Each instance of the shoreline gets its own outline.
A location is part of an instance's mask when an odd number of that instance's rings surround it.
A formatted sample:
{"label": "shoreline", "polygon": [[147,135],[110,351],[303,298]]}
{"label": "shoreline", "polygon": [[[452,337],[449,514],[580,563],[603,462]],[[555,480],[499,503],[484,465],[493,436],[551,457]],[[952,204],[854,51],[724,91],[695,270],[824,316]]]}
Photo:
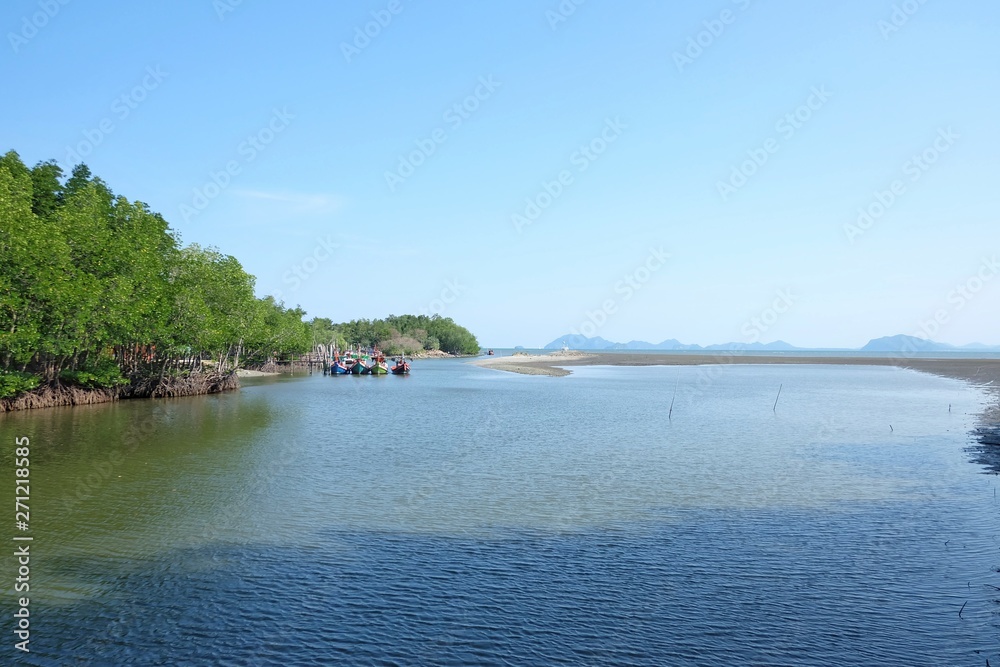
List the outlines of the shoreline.
{"label": "shoreline", "polygon": [[154,377],[137,380],[133,383],[112,388],[88,388],[70,385],[45,385],[12,397],[0,399],[0,414],[48,408],[98,404],[139,399],[175,398],[219,393],[241,389],[237,373],[229,373],[224,375],[210,374],[199,374],[175,377]]}
{"label": "shoreline", "polygon": [[242,378],[277,376],[282,374],[278,372],[268,372],[257,370],[239,368],[235,372],[236,376]]}
{"label": "shoreline", "polygon": [[757,356],[723,353],[712,355],[698,355],[670,353],[636,353],[625,354],[573,351],[557,351],[549,354],[515,354],[511,356],[480,359],[470,362],[474,365],[495,370],[522,374],[561,377],[572,373],[565,367],[584,366],[659,366],[789,364],[876,366],[893,366],[965,381],[985,391],[994,401],[979,414],[980,424],[1000,431],[1000,359],[907,358],[903,356],[869,357],[780,356]]}

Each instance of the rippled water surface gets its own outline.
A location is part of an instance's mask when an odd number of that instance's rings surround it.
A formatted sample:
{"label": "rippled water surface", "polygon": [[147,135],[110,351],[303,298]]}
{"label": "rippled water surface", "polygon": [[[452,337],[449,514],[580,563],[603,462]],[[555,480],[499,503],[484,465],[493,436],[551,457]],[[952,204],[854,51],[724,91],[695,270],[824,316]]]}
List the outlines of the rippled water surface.
{"label": "rippled water surface", "polygon": [[[889,368],[794,366],[578,368],[566,378],[516,376],[444,360],[416,362],[412,377],[304,377],[257,381],[236,394],[28,412],[0,417],[2,464],[11,477],[14,436],[31,437],[32,653],[16,653],[9,629],[0,664],[69,665],[585,664],[684,665],[984,665],[987,657],[1000,666],[997,479],[970,461],[968,432],[985,397],[960,382]],[[9,582],[17,567],[8,554],[0,563]]]}

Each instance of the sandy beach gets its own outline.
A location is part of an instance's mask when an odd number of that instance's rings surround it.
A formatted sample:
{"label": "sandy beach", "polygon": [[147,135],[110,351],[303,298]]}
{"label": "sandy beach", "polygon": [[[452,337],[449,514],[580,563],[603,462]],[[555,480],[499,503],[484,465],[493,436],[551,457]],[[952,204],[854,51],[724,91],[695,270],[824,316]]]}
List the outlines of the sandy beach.
{"label": "sandy beach", "polygon": [[895,366],[967,381],[975,385],[987,388],[997,400],[981,417],[984,424],[1000,425],[1000,359],[938,358],[908,358],[904,355],[893,357],[851,357],[751,355],[724,353],[705,355],[658,353],[612,353],[569,351],[556,351],[549,354],[518,354],[502,357],[489,357],[471,362],[476,365],[503,371],[534,375],[565,376],[572,372],[565,367],[598,365],[615,366],[741,364],[810,364]]}

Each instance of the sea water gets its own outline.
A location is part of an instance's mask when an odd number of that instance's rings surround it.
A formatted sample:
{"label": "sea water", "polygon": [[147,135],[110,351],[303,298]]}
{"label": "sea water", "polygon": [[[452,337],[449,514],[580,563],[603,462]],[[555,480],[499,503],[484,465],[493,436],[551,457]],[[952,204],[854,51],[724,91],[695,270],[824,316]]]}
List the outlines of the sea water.
{"label": "sea water", "polygon": [[[893,368],[801,365],[578,367],[563,378],[514,375],[450,360],[415,361],[410,377],[297,376],[246,382],[243,391],[221,395],[33,411],[0,416],[3,470],[12,477],[15,437],[31,438],[31,654],[15,651],[10,613],[3,664],[62,665],[598,664],[637,665],[965,665],[1000,664],[997,478],[969,460],[970,430],[987,397],[963,382]],[[9,582],[17,564],[9,554],[0,563]]]}

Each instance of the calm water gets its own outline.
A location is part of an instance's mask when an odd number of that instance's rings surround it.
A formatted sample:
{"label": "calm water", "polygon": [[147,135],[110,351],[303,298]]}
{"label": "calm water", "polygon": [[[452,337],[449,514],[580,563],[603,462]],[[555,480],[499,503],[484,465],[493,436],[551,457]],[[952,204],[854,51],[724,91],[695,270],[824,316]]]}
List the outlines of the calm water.
{"label": "calm water", "polygon": [[[597,664],[636,665],[977,665],[1000,664],[1000,545],[995,477],[970,461],[968,432],[985,397],[963,383],[891,368],[785,366],[578,368],[566,378],[516,376],[445,360],[416,362],[412,377],[308,377],[262,381],[229,395],[40,411],[0,417],[3,469],[11,477],[14,436],[31,437],[32,654],[14,652],[9,614],[0,664],[62,665]],[[9,582],[17,568],[9,554],[0,563]]]}

